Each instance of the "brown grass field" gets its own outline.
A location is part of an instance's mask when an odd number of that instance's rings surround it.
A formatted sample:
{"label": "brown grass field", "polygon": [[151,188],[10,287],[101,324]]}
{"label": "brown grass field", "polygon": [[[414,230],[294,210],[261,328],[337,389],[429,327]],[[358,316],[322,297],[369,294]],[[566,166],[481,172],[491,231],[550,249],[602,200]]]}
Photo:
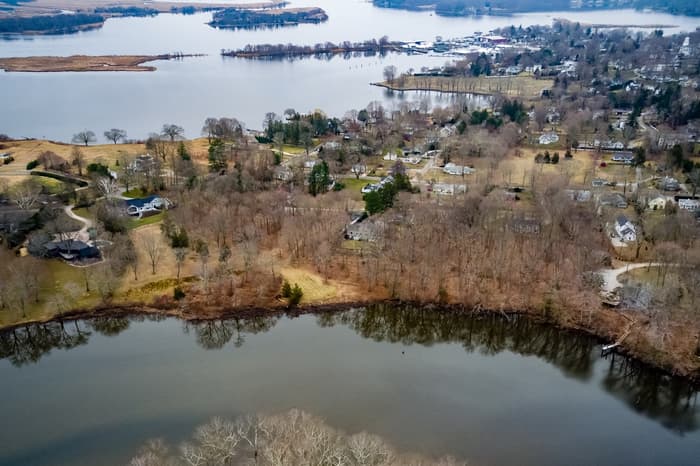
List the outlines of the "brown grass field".
{"label": "brown grass field", "polygon": [[142,63],[163,59],[167,59],[167,55],[157,56],[138,55],[130,56],[93,56],[76,55],[67,57],[45,56],[0,58],[0,68],[8,72],[53,72],[120,71],[156,71],[155,66],[143,66]]}
{"label": "brown grass field", "polygon": [[418,90],[454,93],[491,94],[499,93],[506,96],[533,99],[540,97],[542,90],[551,88],[554,80],[548,79],[537,79],[531,76],[487,77],[442,77],[438,76],[424,77],[408,76],[396,80],[392,83],[386,82],[376,83],[376,85],[396,90]]}

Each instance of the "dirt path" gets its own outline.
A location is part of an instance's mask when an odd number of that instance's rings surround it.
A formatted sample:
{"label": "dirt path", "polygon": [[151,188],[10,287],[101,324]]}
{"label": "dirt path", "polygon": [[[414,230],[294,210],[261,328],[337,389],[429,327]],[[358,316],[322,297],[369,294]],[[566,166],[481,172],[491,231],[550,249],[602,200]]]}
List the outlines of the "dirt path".
{"label": "dirt path", "polygon": [[80,237],[89,237],[88,231],[93,225],[92,220],[79,216],[73,212],[74,205],[70,205],[65,207],[64,206],[64,211],[69,217],[82,223],[83,227],[77,232]]}
{"label": "dirt path", "polygon": [[622,274],[632,270],[648,267],[657,267],[663,265],[662,263],[629,263],[621,267],[614,269],[603,269],[598,272],[602,277],[604,281],[601,290],[607,292],[611,292],[618,288],[624,286],[619,282],[618,277]]}

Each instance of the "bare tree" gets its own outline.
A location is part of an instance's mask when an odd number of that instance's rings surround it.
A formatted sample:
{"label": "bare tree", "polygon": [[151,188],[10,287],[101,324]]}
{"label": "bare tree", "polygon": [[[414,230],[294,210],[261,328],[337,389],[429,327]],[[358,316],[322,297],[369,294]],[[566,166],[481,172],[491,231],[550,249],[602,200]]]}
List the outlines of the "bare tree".
{"label": "bare tree", "polygon": [[111,141],[116,144],[121,140],[126,140],[127,136],[127,132],[122,129],[113,128],[104,132],[105,138]]}
{"label": "bare tree", "polygon": [[[151,233],[144,236],[142,240],[143,247],[147,254],[152,268],[152,274],[155,275],[157,267],[160,262],[164,250],[163,241],[160,234],[155,233]],[[179,278],[179,264],[178,266],[178,280]]]}
{"label": "bare tree", "polygon": [[83,153],[79,147],[75,146],[72,150],[72,157],[71,161],[72,165],[77,167],[79,176],[83,176],[83,168],[85,164],[85,158]]}
{"label": "bare tree", "polygon": [[28,180],[19,184],[10,190],[10,196],[20,209],[25,210],[29,210],[37,206],[41,194],[42,188],[35,180]]}
{"label": "bare tree", "polygon": [[74,134],[72,138],[72,142],[76,144],[83,144],[87,146],[92,142],[96,142],[96,137],[94,132],[89,130],[85,130],[78,133]]}
{"label": "bare tree", "polygon": [[181,272],[181,268],[187,256],[187,248],[175,248],[174,250],[175,260],[176,258],[177,273],[176,278],[179,283]]}
{"label": "bare tree", "polygon": [[100,177],[97,181],[95,185],[97,189],[107,200],[111,200],[115,198],[119,195],[120,189],[118,184],[115,180],[110,177]]}
{"label": "bare tree", "polygon": [[170,138],[171,142],[182,137],[184,133],[184,129],[180,126],[173,124],[164,124],[161,131],[161,134]]}
{"label": "bare tree", "polygon": [[385,80],[389,83],[393,83],[396,77],[397,70],[395,66],[393,65],[389,65],[384,68],[383,73]]}

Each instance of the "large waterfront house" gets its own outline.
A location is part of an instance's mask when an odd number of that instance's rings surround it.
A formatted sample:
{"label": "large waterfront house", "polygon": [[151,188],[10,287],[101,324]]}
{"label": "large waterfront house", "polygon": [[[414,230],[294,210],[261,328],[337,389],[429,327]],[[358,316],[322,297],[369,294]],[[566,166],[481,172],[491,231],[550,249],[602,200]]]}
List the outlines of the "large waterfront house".
{"label": "large waterfront house", "polygon": [[167,210],[171,205],[170,201],[157,195],[147,197],[138,199],[130,199],[126,201],[127,207],[126,211],[129,216],[142,216],[146,214]]}

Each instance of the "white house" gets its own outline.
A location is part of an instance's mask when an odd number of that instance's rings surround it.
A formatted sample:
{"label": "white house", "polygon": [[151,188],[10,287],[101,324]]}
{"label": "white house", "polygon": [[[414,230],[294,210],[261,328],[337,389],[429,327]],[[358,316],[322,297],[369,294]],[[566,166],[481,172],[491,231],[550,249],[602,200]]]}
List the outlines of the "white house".
{"label": "white house", "polygon": [[648,201],[648,208],[651,210],[664,210],[666,206],[667,202],[666,198],[662,196],[658,196]]}
{"label": "white house", "polygon": [[303,164],[304,168],[305,169],[309,170],[314,168],[314,167],[319,161],[320,160],[312,159],[310,160],[305,160]]}
{"label": "white house", "polygon": [[138,199],[130,199],[126,201],[127,207],[127,214],[131,216],[140,216],[145,213],[162,211],[169,208],[171,204],[169,200],[158,196],[149,196],[149,197]]}
{"label": "white house", "polygon": [[443,172],[452,175],[460,175],[465,174],[465,175],[474,173],[476,171],[470,167],[457,165],[451,162],[446,164],[443,168]]}
{"label": "white house", "polygon": [[543,145],[547,145],[555,143],[559,141],[559,136],[555,133],[543,133],[539,138],[539,144]]}
{"label": "white house", "polygon": [[691,211],[696,211],[700,210],[700,200],[696,199],[678,199],[678,207],[681,209]]}
{"label": "white house", "polygon": [[636,241],[636,228],[623,214],[617,217],[615,224],[615,231],[622,241],[627,242],[632,242]]}
{"label": "white house", "polygon": [[612,161],[620,163],[629,164],[633,163],[634,159],[634,154],[631,152],[617,152],[619,153],[615,153],[612,157]]}
{"label": "white house", "polygon": [[432,192],[436,194],[443,195],[452,195],[465,193],[467,190],[467,186],[463,184],[434,183],[431,187]]}

